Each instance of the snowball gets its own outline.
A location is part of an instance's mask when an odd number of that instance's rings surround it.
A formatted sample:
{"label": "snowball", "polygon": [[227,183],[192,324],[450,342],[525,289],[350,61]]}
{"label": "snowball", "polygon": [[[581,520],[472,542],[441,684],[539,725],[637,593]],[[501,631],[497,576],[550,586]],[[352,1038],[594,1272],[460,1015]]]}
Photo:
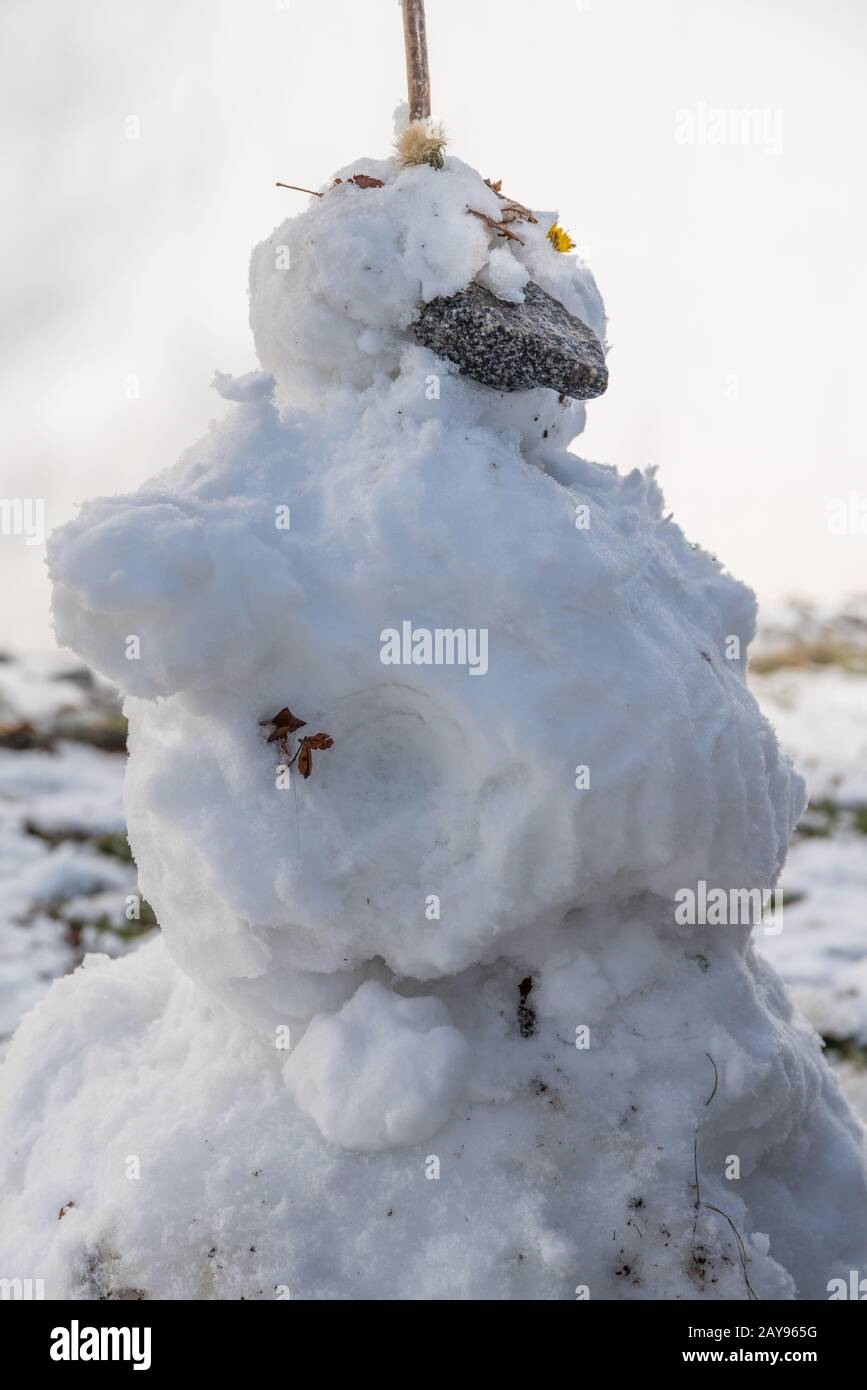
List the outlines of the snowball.
{"label": "snowball", "polygon": [[[422,302],[456,293],[475,278],[493,278],[511,299],[530,277],[605,340],[604,307],[591,272],[577,256],[557,254],[545,233],[554,216],[510,223],[511,232],[521,239],[503,247],[502,240],[468,209],[498,221],[504,204],[480,174],[449,153],[443,171],[426,164],[402,168],[393,160],[361,159],[339,171],[340,184],[326,187],[303,213],[282,223],[253,253],[250,274],[250,319],[259,358],[265,370],[276,377],[280,401],[321,403],[322,387],[364,389],[399,369],[408,329]],[[530,420],[543,407],[551,420],[564,415],[553,392],[525,393],[522,408]],[[361,188],[351,181],[356,173],[382,180],[383,187]],[[382,334],[378,353],[369,352],[371,329]],[[583,409],[573,416],[583,421]]]}
{"label": "snowball", "polygon": [[312,1118],[327,1141],[358,1152],[374,1152],[424,1141],[446,1122],[461,1091],[469,1065],[469,1050],[460,1032],[450,1024],[447,1008],[436,998],[401,998],[374,981],[363,984],[337,1014],[315,1017],[285,1066],[284,1077],[300,1109]]}
{"label": "snowball", "polygon": [[[755,622],[753,597],[666,519],[655,479],[599,468],[540,438],[536,466],[529,466],[512,432],[495,433],[487,420],[489,392],[453,377],[442,378],[443,401],[426,397],[431,355],[410,348],[401,374],[363,397],[359,415],[276,413],[269,401],[240,404],[171,472],[137,495],[91,504],[50,542],[58,635],[127,690],[132,755],[125,789],[129,832],[144,892],[185,970],[264,1028],[284,1020],[298,973],[362,972],[377,957],[398,974],[430,981],[503,953],[516,933],[539,931],[604,895],[649,892],[665,897],[700,877],[715,885],[769,887],[776,879],[804,792],[725,648],[732,633],[746,650]],[[487,672],[473,677],[469,664],[383,664],[383,632],[413,630],[485,634]],[[278,750],[265,742],[259,723],[287,703],[314,730],[328,731],[335,746],[316,758],[311,781],[277,785]],[[438,919],[425,916],[430,893],[441,899]],[[140,639],[140,659],[126,655],[129,635]]]}

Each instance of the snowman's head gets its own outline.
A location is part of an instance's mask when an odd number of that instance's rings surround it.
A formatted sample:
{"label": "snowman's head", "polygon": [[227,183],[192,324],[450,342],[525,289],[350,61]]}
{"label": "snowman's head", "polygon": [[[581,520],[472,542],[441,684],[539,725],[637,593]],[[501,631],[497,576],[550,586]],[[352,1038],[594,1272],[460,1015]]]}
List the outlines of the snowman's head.
{"label": "snowman's head", "polygon": [[[301,214],[283,222],[253,253],[250,284],[251,324],[261,364],[276,378],[281,403],[322,405],[324,395],[361,392],[411,372],[424,390],[443,363],[431,352],[418,353],[413,328],[426,304],[479,284],[506,305],[522,303],[528,281],[539,286],[604,340],[604,309],[593,276],[578,256],[557,249],[567,243],[551,233],[557,214],[525,208],[454,156],[447,155],[442,168],[427,162],[405,164],[398,153],[388,160],[358,159],[342,169]],[[518,391],[514,395],[479,386],[479,406],[497,424],[542,423],[538,436],[556,419],[560,442],[580,432],[584,423],[584,406],[549,390]]]}

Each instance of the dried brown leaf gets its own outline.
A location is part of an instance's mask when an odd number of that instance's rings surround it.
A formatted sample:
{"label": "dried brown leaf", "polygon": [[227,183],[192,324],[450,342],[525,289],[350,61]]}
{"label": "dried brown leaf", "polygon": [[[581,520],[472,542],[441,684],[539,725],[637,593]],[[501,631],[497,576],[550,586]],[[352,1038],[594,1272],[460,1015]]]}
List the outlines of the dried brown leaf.
{"label": "dried brown leaf", "polygon": [[[277,736],[288,733],[292,733],[305,726],[307,721],[300,720],[292,714],[288,707],[284,707],[272,717],[260,721],[261,726],[274,725]],[[274,740],[275,735],[273,733],[269,738],[269,742]]]}
{"label": "dried brown leaf", "polygon": [[[305,721],[298,719],[287,707],[283,707],[275,716],[259,722],[263,726],[270,726],[271,730],[267,738],[267,743],[276,743],[288,759],[289,753],[289,738],[297,730],[306,726]],[[314,750],[323,751],[333,747],[334,739],[325,731],[319,731],[314,734],[301,737],[295,753],[288,763],[289,768],[297,763],[298,771],[305,780],[309,778],[312,772],[312,754]]]}
{"label": "dried brown leaf", "polygon": [[[361,173],[350,176],[348,181],[353,183],[360,188],[376,188],[385,186],[383,181],[371,176]],[[340,185],[344,182],[341,178],[336,178],[333,183],[332,188]]]}
{"label": "dried brown leaf", "polygon": [[332,747],[334,742],[333,738],[325,732],[318,732],[311,736],[305,736],[303,742],[307,744],[309,748],[319,750],[326,750]]}
{"label": "dried brown leaf", "polygon": [[526,221],[531,223],[538,224],[538,219],[528,209],[521,205],[510,200],[505,204],[502,214],[502,221],[508,223],[517,220]]}
{"label": "dried brown leaf", "polygon": [[524,220],[535,224],[539,221],[530,210],[515,200],[509,198],[501,192],[502,184],[502,179],[495,182],[486,179],[485,183],[501,200],[505,204],[502,215],[502,221],[507,223],[516,220]]}

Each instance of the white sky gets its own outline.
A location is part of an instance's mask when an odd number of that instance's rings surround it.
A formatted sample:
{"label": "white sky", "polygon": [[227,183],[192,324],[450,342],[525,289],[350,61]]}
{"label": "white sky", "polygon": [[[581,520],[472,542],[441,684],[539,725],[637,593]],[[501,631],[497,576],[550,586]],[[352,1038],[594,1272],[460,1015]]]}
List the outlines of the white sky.
{"label": "white sky", "polygon": [[[684,527],[771,602],[792,591],[832,599],[867,586],[867,534],[836,535],[828,528],[828,502],[856,493],[867,506],[862,401],[867,316],[865,153],[867,130],[867,6],[857,0],[518,0],[427,0],[434,112],[447,122],[453,150],[524,203],[554,207],[593,267],[607,303],[612,344],[609,394],[591,406],[581,453],[624,469],[656,463],[671,508]],[[276,178],[316,187],[352,158],[388,152],[393,108],[405,95],[401,18],[393,0],[4,0],[0,21],[0,113],[3,128],[0,497],[44,497],[49,527],[62,522],[89,495],[132,489],[196,438],[222,407],[209,385],[214,369],[241,373],[255,364],[245,315],[249,249],[304,198],[273,187]],[[42,549],[0,534],[0,648],[45,648],[51,641]],[[677,111],[763,112],[776,154],[761,143],[680,143]],[[128,376],[141,379],[140,399],[126,398]],[[130,115],[140,119],[141,139],[125,138]]]}

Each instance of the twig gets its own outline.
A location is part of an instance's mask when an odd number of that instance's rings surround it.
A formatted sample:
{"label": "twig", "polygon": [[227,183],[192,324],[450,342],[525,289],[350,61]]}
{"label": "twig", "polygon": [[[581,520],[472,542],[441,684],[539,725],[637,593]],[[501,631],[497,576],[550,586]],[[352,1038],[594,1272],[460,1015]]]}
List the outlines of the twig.
{"label": "twig", "polygon": [[[698,1211],[701,1205],[697,1152],[698,1142],[698,1129],[697,1127],[694,1143],[694,1164],[696,1195],[695,1207],[696,1211],[693,1232],[695,1234],[697,1223]],[[705,1052],[705,1056],[710,1060],[714,1070],[714,1085],[710,1095],[705,1102],[705,1106],[709,1105],[717,1092],[718,1084],[718,1070],[715,1061],[709,1052]]]}
{"label": "twig", "polygon": [[277,181],[275,186],[282,187],[310,194],[321,198],[323,195],[317,191]]}
{"label": "twig", "polygon": [[713,1211],[724,1218],[730,1226],[735,1236],[741,1260],[744,1280],[751,1299],[755,1301],[761,1301],[751,1285],[747,1272],[748,1259],[744,1242],[732,1219],[722,1209],[703,1201],[702,1206]]}
{"label": "twig", "polygon": [[410,122],[429,118],[431,113],[430,82],[428,62],[424,0],[402,0]]}
{"label": "twig", "polygon": [[[747,1271],[748,1259],[744,1242],[732,1218],[720,1208],[701,1199],[698,1163],[698,1128],[694,1140],[694,1168],[696,1195],[693,1235],[697,1230],[698,1211],[703,1207],[720,1215],[727,1221],[735,1237],[742,1266],[743,1275],[750,1299],[756,1301],[760,1301],[750,1282]],[[714,1083],[712,1091],[705,1102],[705,1106],[709,1105],[717,1092],[719,1076],[715,1060],[709,1052],[705,1052],[714,1069]]]}
{"label": "twig", "polygon": [[711,1062],[714,1069],[714,1073],[715,1077],[713,1089],[710,1095],[706,1101],[705,1106],[709,1105],[716,1093],[718,1086],[718,1070],[715,1061],[709,1052],[705,1052],[705,1054]]}
{"label": "twig", "polygon": [[496,231],[499,237],[513,240],[523,245],[523,241],[502,222],[498,222],[487,214],[469,207],[466,208],[467,212],[484,222],[490,229]]}

